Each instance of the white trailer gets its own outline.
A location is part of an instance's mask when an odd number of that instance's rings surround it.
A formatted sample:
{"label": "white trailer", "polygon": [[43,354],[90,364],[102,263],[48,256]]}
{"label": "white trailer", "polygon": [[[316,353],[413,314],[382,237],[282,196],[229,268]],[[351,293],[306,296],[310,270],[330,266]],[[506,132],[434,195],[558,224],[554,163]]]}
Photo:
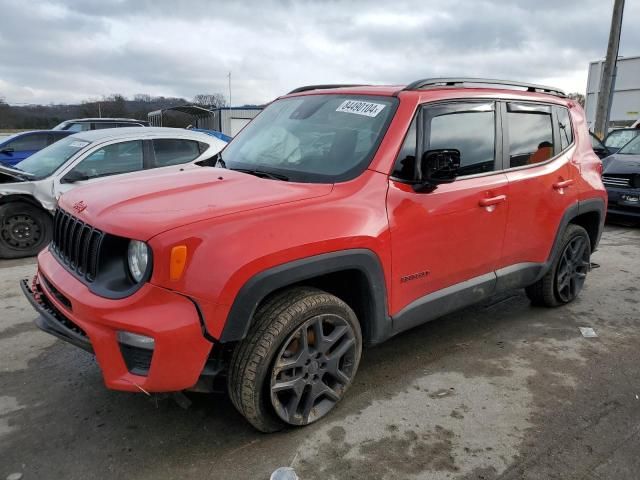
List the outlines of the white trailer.
{"label": "white trailer", "polygon": [[[611,109],[609,128],[629,127],[640,120],[640,56],[633,57],[619,57],[617,63],[617,73]],[[589,128],[593,130],[595,123],[595,117],[604,59],[589,63],[585,109]]]}

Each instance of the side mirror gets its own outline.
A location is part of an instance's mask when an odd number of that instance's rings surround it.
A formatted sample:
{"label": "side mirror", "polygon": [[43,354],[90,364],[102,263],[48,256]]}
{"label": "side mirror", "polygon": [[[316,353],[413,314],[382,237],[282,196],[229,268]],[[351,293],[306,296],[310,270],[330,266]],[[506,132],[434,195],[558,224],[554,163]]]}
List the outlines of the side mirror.
{"label": "side mirror", "polygon": [[13,154],[15,150],[14,149],[13,147],[8,147],[1,150],[0,149],[0,153],[12,155],[10,154]]}
{"label": "side mirror", "polygon": [[456,149],[434,149],[423,152],[420,167],[422,181],[413,185],[414,192],[431,192],[440,184],[451,183],[455,181],[460,167],[461,157],[460,151]]}
{"label": "side mirror", "polygon": [[60,183],[66,184],[69,183],[74,183],[79,181],[88,180],[89,178],[87,175],[78,171],[72,171],[68,173],[62,178],[61,177]]}

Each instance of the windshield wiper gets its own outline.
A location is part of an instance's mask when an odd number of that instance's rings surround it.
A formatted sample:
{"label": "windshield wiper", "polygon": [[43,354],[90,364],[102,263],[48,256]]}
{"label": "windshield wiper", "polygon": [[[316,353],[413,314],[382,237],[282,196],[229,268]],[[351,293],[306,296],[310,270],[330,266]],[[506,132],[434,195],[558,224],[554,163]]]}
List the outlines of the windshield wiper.
{"label": "windshield wiper", "polygon": [[282,174],[264,171],[265,170],[253,169],[233,168],[230,170],[238,171],[244,173],[250,174],[262,178],[267,178],[275,180],[289,181],[289,177]]}

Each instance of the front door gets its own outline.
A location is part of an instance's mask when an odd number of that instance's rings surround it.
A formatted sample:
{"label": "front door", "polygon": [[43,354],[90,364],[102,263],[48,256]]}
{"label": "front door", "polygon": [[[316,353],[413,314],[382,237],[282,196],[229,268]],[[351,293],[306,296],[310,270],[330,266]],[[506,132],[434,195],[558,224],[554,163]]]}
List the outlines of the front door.
{"label": "front door", "polygon": [[108,177],[139,171],[145,169],[145,149],[143,140],[134,140],[109,144],[92,151],[74,163],[74,165],[62,174],[61,179],[56,182],[56,197],[75,187],[104,179]]}
{"label": "front door", "polygon": [[[508,199],[508,186],[506,174],[497,172],[498,161],[501,157],[502,142],[495,102],[486,100],[481,102],[450,102],[423,106],[421,121],[415,121],[405,140],[389,184],[388,207],[392,252],[392,282],[390,308],[392,317],[411,304],[448,287],[456,288],[466,282],[482,296],[487,296],[495,285],[495,270],[499,262],[506,226]],[[413,176],[417,145],[424,144],[423,151],[437,149],[457,149],[461,154],[458,178],[452,183],[440,185],[431,193],[417,193],[407,181]]]}

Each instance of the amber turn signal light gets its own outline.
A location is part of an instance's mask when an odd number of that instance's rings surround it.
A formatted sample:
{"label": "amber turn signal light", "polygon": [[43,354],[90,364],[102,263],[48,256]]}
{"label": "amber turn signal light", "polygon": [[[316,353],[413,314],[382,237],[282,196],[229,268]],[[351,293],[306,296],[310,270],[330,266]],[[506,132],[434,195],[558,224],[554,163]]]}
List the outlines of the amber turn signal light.
{"label": "amber turn signal light", "polygon": [[186,265],[187,253],[187,247],[184,245],[180,245],[178,246],[174,246],[171,251],[170,264],[170,281],[179,281],[184,271]]}

